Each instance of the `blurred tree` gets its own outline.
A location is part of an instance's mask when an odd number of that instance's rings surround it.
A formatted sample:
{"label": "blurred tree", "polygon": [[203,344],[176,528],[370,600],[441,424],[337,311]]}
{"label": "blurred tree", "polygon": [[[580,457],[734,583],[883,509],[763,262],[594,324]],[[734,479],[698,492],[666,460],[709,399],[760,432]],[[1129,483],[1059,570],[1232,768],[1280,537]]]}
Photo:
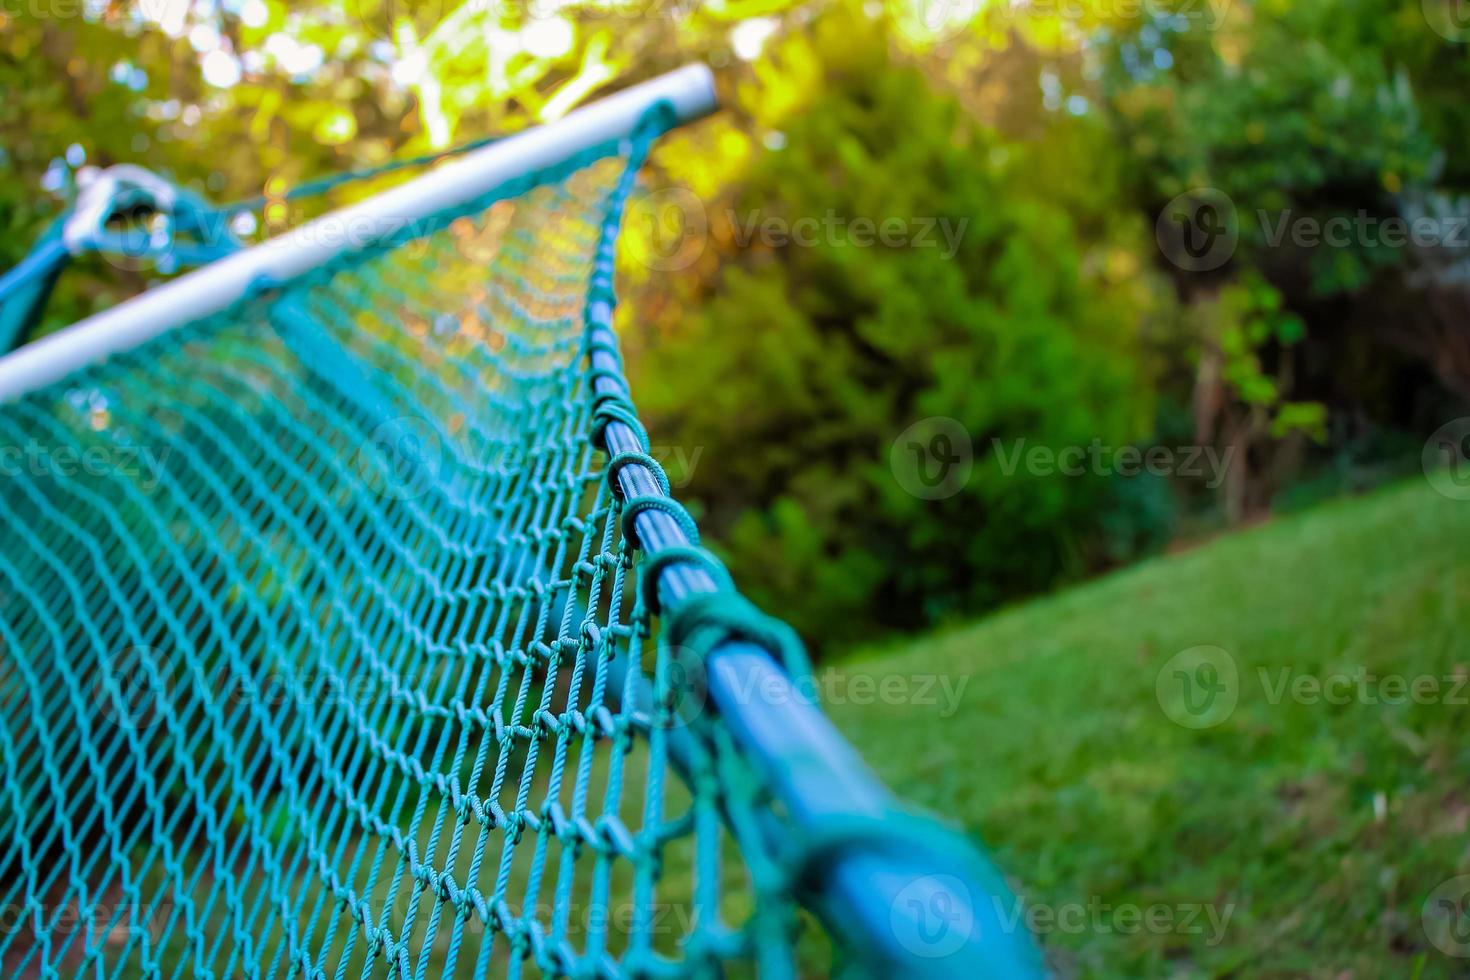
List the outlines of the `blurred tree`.
{"label": "blurred tree", "polygon": [[1440,326],[1425,295],[1408,303],[1415,312],[1383,318],[1374,297],[1402,294],[1418,263],[1413,251],[1381,231],[1409,211],[1407,203],[1450,172],[1436,134],[1464,119],[1464,99],[1447,97],[1443,79],[1465,71],[1465,50],[1434,33],[1421,5],[1379,0],[1351,3],[1266,1],[1230,7],[1226,18],[1212,25],[1165,12],[1113,25],[1097,37],[1097,96],[1128,157],[1131,191],[1145,220],[1178,218],[1185,234],[1209,232],[1208,223],[1228,224],[1239,245],[1203,264],[1167,246],[1160,266],[1172,274],[1194,340],[1196,439],[1221,441],[1236,452],[1223,506],[1235,521],[1258,511],[1300,470],[1303,435],[1325,442],[1330,428],[1327,407],[1389,426],[1414,424],[1402,408],[1404,383],[1420,373],[1392,348],[1423,352],[1451,389],[1464,385],[1444,368],[1465,363],[1445,353],[1465,347]]}
{"label": "blurred tree", "polygon": [[[716,271],[696,286],[698,308],[688,323],[669,322],[637,351],[635,389],[656,427],[686,447],[704,447],[690,485],[742,583],[795,617],[809,635],[841,642],[883,627],[914,627],[1046,586],[1080,563],[1106,481],[1092,471],[1064,479],[1027,464],[1030,450],[1104,443],[1117,447],[1145,431],[1151,409],[1148,378],[1138,355],[1136,309],[1128,286],[1114,287],[1085,261],[1088,248],[1068,214],[1023,176],[1038,158],[1080,137],[1064,125],[1056,146],[1013,147],[930,89],[920,72],[895,61],[883,31],[866,17],[831,15],[770,53],[770,74],[813,81],[774,115],[759,83],[743,96],[766,130],[766,145],[728,205],[709,215],[711,241],[726,244]],[[921,427],[917,452],[927,454],[935,433],[947,438],[934,452],[974,453],[974,471],[951,495],[932,500],[908,473],[910,446],[895,443],[910,425],[937,416],[959,424]],[[1092,168],[1084,155],[1071,158],[1072,178],[1107,195],[1107,167]],[[897,222],[891,243],[859,241],[858,220]],[[925,243],[923,229],[938,221],[958,232],[950,251],[941,231]]]}
{"label": "blurred tree", "polygon": [[[94,168],[121,162],[139,163],[218,202],[265,198],[250,238],[277,233],[328,207],[373,194],[383,182],[347,186],[324,198],[291,200],[288,191],[305,179],[446,148],[457,142],[512,131],[556,117],[610,89],[698,58],[720,64],[730,59],[732,27],[798,6],[793,0],[725,3],[709,11],[698,5],[569,0],[555,5],[488,3],[464,0],[404,4],[393,0],[347,0],[340,4],[299,4],[276,0],[81,0],[53,5],[6,5],[0,12],[0,91],[6,92],[0,119],[0,269],[15,264]],[[141,289],[148,280],[86,259],[61,285],[41,332],[50,331]]]}
{"label": "blurred tree", "polygon": [[[1470,167],[1457,145],[1470,119],[1470,35],[1438,0],[1282,0],[954,4],[891,0],[722,0],[718,3],[569,0],[552,4],[369,0],[324,4],[261,0],[102,0],[0,11],[0,268],[18,260],[93,166],[140,162],[218,201],[257,199],[257,239],[404,177],[399,174],[298,201],[290,192],[308,178],[427,152],[556,117],[614,87],[697,58],[720,68],[731,110],[659,143],[619,256],[630,368],[677,480],[685,478],[744,582],[834,641],[967,612],[1160,545],[1176,527],[1180,501],[1245,518],[1318,461],[1381,443],[1376,433],[1434,429],[1470,392],[1466,251],[1447,242],[1400,247],[1358,234],[1344,248],[1302,245],[1278,232],[1293,222],[1428,217],[1447,227],[1470,206]],[[1007,452],[1024,448],[1203,441],[1238,454],[1223,492],[1175,479],[1042,476]],[[1155,230],[1179,196],[1206,187],[1227,205],[1239,243],[1215,268],[1173,264]],[[58,328],[159,278],[85,258],[59,289],[43,330]],[[906,493],[898,474],[913,447],[932,456],[973,452],[973,473],[952,497]],[[895,242],[873,241],[884,218],[901,220]],[[920,425],[931,417],[954,418],[960,433]],[[930,248],[911,241],[931,218]],[[818,240],[792,242],[798,223]]]}

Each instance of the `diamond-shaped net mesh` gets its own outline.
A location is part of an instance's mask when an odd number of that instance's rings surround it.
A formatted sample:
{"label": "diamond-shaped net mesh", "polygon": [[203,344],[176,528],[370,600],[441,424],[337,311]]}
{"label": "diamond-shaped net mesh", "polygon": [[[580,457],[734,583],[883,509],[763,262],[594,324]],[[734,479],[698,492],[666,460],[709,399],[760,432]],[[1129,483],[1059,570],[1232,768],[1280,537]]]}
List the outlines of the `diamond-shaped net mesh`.
{"label": "diamond-shaped net mesh", "polygon": [[209,976],[680,975],[738,962],[788,972],[795,910],[760,827],[771,813],[719,725],[669,725],[647,604],[638,594],[638,551],[621,533],[622,500],[594,438],[597,373],[589,369],[588,291],[647,140],[642,137],[523,179],[484,199],[285,284],[261,283],[246,299],[0,408],[0,962],[6,975]]}

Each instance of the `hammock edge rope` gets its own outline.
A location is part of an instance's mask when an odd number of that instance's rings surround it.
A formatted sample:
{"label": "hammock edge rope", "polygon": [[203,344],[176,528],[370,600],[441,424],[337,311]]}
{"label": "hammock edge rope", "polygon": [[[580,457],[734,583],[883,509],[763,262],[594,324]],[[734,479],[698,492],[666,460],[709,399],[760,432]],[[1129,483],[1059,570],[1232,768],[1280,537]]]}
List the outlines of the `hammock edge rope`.
{"label": "hammock edge rope", "polygon": [[[648,440],[632,401],[613,329],[613,252],[623,212],[649,144],[660,132],[682,120],[666,102],[657,101],[628,136],[627,162],[606,209],[584,302],[584,351],[593,379],[593,441],[608,456],[607,485],[620,500],[626,537],[643,553],[636,601],[677,629],[681,645],[693,650],[710,682],[709,698],[741,752],[754,761],[799,833],[786,844],[788,867],[756,888],[798,891],[820,914],[855,970],[906,975],[957,976],[1039,976],[1030,936],[1002,924],[1006,886],[976,849],[954,832],[902,810],[816,707],[797,693],[793,684],[807,668],[799,643],[785,627],[742,600],[715,557],[699,546],[695,525],[668,491],[667,479],[648,453]],[[939,956],[925,938],[952,913],[968,919],[963,942]],[[749,702],[752,678],[783,691],[767,705]],[[778,961],[765,972],[781,973]]]}

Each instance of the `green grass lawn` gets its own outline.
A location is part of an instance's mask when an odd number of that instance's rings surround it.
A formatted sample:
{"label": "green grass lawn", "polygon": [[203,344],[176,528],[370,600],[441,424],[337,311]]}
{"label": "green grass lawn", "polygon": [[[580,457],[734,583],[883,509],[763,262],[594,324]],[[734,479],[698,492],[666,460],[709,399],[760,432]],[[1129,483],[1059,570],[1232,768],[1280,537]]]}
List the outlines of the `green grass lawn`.
{"label": "green grass lawn", "polygon": [[[1466,922],[1423,916],[1426,899],[1444,881],[1470,871],[1470,503],[1447,500],[1417,480],[1254,528],[904,646],[870,653],[824,685],[833,717],[898,793],[959,823],[986,842],[1039,923],[1048,960],[1061,976],[1470,977],[1470,940],[1458,958],[1440,950]],[[1198,729],[1179,724],[1180,669],[1197,680],[1212,678],[1171,657],[1200,645],[1213,646],[1217,699]],[[961,694],[951,713],[936,682],[921,703],[869,704],[866,690],[847,686],[857,675],[899,676],[914,694],[934,675]]]}

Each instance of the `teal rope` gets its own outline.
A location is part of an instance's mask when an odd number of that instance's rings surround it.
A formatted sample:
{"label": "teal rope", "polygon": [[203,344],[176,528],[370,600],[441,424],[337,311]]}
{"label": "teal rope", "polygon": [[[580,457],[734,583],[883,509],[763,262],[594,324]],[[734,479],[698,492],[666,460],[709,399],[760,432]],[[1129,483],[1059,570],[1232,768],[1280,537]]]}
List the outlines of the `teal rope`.
{"label": "teal rope", "polygon": [[53,222],[21,262],[0,277],[0,353],[8,352],[21,344],[39,321],[57,278],[71,259],[62,239],[64,219]]}
{"label": "teal rope", "polygon": [[[55,279],[70,258],[60,243],[60,230],[72,212],[68,207],[17,266],[0,276],[0,354],[22,343],[41,316]],[[228,229],[228,221],[241,212],[261,210],[271,200],[262,194],[213,207],[195,195],[178,188],[178,226],[171,230],[169,246],[161,257],[170,270],[205,265],[241,246]],[[347,184],[425,166],[472,152],[504,139],[498,135],[468,141],[447,149],[309,180],[288,189],[281,199],[297,200],[320,195]],[[116,235],[98,229],[90,250],[143,257],[152,253],[151,247],[136,234]],[[186,235],[201,234],[204,246],[191,245]]]}
{"label": "teal rope", "polygon": [[[374,166],[359,168],[305,181],[289,188],[279,197],[283,200],[296,200],[320,195],[350,183],[375,178],[403,170],[424,167],[469,153],[502,140],[503,134],[470,140],[446,149],[399,160],[392,160]],[[268,204],[272,199],[263,194],[244,198],[220,206],[215,210],[231,215],[246,211],[256,211]]]}
{"label": "teal rope", "polygon": [[[673,116],[660,105],[629,136],[528,175],[289,281],[259,282],[233,306],[0,407],[0,448],[39,444],[45,464],[6,472],[0,512],[0,840],[14,873],[0,876],[0,907],[21,909],[22,925],[0,935],[0,959],[20,974],[252,976],[630,976],[797,975],[798,905],[833,855],[927,848],[945,862],[949,842],[902,814],[793,833],[789,808],[773,807],[771,760],[754,757],[712,705],[693,701],[706,660],[730,641],[758,645],[796,681],[810,670],[796,635],[740,597],[649,451],[613,336],[615,239],[642,162]],[[658,583],[678,566],[714,589],[673,600]],[[683,541],[645,549],[637,524],[677,527]]]}

